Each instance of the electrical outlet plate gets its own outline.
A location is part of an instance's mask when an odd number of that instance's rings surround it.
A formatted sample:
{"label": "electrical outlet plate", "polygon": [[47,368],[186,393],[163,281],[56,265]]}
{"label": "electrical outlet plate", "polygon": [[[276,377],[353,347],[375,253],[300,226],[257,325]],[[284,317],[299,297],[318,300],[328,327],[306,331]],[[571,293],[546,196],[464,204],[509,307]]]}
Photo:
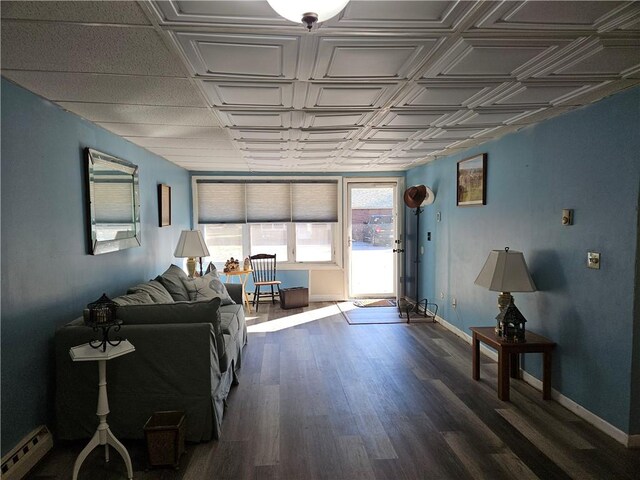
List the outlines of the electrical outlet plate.
{"label": "electrical outlet plate", "polygon": [[600,253],[596,252],[588,252],[587,261],[587,265],[589,268],[596,269],[600,269]]}

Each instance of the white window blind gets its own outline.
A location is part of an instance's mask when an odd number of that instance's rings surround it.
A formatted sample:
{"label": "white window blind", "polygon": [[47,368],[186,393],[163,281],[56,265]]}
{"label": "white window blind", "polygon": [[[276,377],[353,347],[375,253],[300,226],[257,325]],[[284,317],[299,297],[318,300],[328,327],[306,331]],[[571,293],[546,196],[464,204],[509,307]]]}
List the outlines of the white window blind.
{"label": "white window blind", "polygon": [[203,180],[197,180],[198,223],[202,224],[225,223],[272,223],[295,222],[338,222],[338,182],[334,180],[301,180],[251,181],[234,182],[221,180]]}
{"label": "white window blind", "polygon": [[246,183],[247,213],[247,222],[252,223],[279,222],[287,222],[291,221],[291,189],[289,183]]}
{"label": "white window blind", "polygon": [[292,222],[338,222],[337,190],[337,182],[303,182],[303,183],[292,183]]}
{"label": "white window blind", "polygon": [[246,223],[245,184],[241,183],[211,182],[206,182],[197,181],[198,210],[199,224],[232,223]]}
{"label": "white window blind", "polygon": [[133,198],[131,192],[131,181],[106,180],[95,178],[94,184],[92,204],[94,208],[95,221],[100,224],[109,223],[132,223],[133,213]]}

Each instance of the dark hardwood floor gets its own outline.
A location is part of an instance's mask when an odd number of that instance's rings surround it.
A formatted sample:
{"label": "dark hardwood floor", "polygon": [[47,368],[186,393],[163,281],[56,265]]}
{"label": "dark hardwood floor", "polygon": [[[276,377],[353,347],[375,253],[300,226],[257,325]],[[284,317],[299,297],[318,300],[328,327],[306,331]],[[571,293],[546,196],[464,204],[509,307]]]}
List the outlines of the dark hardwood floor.
{"label": "dark hardwood floor", "polygon": [[[249,316],[249,343],[245,348],[239,386],[231,391],[220,441],[187,445],[187,454],[182,457],[180,470],[164,469],[146,470],[145,442],[125,441],[133,460],[136,479],[447,479],[638,479],[640,474],[640,450],[628,450],[554,402],[542,400],[538,391],[520,381],[511,381],[511,402],[501,402],[496,395],[496,364],[483,356],[480,383],[471,379],[471,347],[436,323],[349,325],[333,304],[312,304],[309,308],[283,311],[277,306],[261,305],[259,317]],[[29,477],[33,479],[70,479],[74,459],[86,442],[58,444]],[[83,465],[79,479],[126,479],[124,464],[114,452],[109,465],[104,465],[101,450],[96,449]]]}

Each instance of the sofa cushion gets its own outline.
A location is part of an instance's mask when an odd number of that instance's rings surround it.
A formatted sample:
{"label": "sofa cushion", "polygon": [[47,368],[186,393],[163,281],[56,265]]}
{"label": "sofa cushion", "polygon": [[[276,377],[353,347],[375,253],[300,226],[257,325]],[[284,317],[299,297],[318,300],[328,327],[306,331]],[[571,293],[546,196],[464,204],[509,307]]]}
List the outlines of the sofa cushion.
{"label": "sofa cushion", "polygon": [[149,303],[151,304],[126,305],[119,307],[117,311],[118,318],[128,325],[179,323],[211,323],[214,327],[214,331],[220,329],[220,325],[219,306],[220,300],[216,298],[207,301],[197,302],[178,302],[163,304]]}
{"label": "sofa cushion", "polygon": [[154,303],[173,303],[174,301],[171,295],[163,285],[158,280],[151,280],[148,282],[142,283],[128,289],[127,293],[130,294],[141,292],[147,293],[151,298]]}
{"label": "sofa cushion", "polygon": [[240,328],[241,318],[244,314],[242,305],[234,304],[220,307],[221,319],[221,326],[222,332],[232,335],[234,337]]}
{"label": "sofa cushion", "polygon": [[126,325],[153,324],[190,323],[212,323],[220,370],[225,373],[228,364],[226,350],[226,345],[221,327],[220,298],[214,298],[209,300],[189,302],[179,302],[160,304],[130,305],[118,307],[118,317]]}
{"label": "sofa cushion", "polygon": [[117,303],[119,306],[130,305],[145,304],[149,304],[154,303],[153,300],[149,294],[145,292],[137,292],[120,296],[113,299],[113,302]]}
{"label": "sofa cushion", "polygon": [[226,305],[235,304],[235,302],[230,296],[224,284],[220,279],[217,272],[214,268],[212,271],[201,277],[183,279],[183,282],[189,294],[189,299],[193,301],[215,298],[221,298],[221,305]]}
{"label": "sofa cushion", "polygon": [[175,301],[189,301],[190,299],[189,294],[184,284],[183,280],[188,279],[186,273],[180,268],[175,265],[171,265],[165,272],[156,278],[164,287]]}

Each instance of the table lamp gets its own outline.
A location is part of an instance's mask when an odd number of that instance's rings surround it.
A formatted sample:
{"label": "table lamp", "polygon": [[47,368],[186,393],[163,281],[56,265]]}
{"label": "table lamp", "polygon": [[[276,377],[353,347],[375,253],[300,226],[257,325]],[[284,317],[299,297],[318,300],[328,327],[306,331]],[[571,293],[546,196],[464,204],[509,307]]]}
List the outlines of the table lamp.
{"label": "table lamp", "polygon": [[[513,303],[513,297],[510,292],[532,292],[537,290],[529,272],[522,252],[512,251],[507,247],[503,250],[492,250],[489,255],[482,269],[474,283],[490,290],[500,292],[498,299],[498,306],[501,311]],[[499,321],[496,330],[497,336],[502,336],[502,334]]]}
{"label": "table lamp", "polygon": [[174,254],[175,257],[182,258],[187,258],[187,268],[189,277],[193,278],[195,275],[196,257],[205,257],[210,255],[207,247],[202,236],[201,230],[185,230],[182,231],[176,248]]}

